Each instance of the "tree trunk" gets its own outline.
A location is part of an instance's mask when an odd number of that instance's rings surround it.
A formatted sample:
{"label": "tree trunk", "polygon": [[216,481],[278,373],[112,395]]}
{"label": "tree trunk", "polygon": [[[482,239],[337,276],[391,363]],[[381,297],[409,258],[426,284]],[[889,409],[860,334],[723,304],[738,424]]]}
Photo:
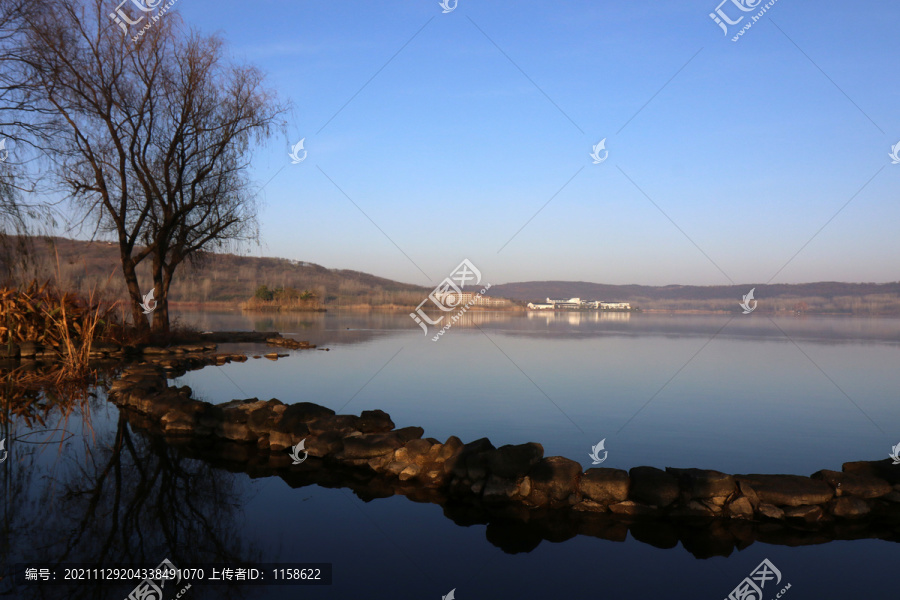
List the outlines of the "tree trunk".
{"label": "tree trunk", "polygon": [[149,323],[147,317],[144,313],[141,305],[143,301],[143,297],[138,283],[134,261],[123,252],[122,257],[122,261],[123,273],[131,302],[131,309],[134,326],[141,332],[146,332],[149,328]]}
{"label": "tree trunk", "polygon": [[179,263],[173,260],[171,264],[166,265],[158,255],[154,255],[153,262],[153,277],[156,288],[159,292],[158,304],[153,316],[153,332],[167,336],[170,332],[170,323],[168,301],[169,291],[173,278],[174,272]]}

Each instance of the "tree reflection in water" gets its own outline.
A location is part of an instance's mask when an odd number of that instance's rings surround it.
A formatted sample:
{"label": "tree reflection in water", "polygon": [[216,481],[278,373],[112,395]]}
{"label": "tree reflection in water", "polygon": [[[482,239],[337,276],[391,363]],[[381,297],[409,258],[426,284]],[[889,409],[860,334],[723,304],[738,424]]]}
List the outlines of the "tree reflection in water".
{"label": "tree reflection in water", "polygon": [[[77,387],[41,382],[19,370],[0,370],[3,391],[2,434],[11,453],[0,467],[2,531],[0,535],[0,595],[21,598],[114,598],[122,600],[137,583],[15,587],[11,578],[16,562],[77,563],[93,566],[135,562],[154,567],[166,557],[177,566],[217,563],[237,564],[260,561],[261,552],[247,544],[239,533],[243,490],[236,476],[202,461],[186,458],[162,439],[134,433],[122,414],[106,401],[101,377]],[[245,596],[237,586],[207,588],[195,583],[189,597],[241,598]]]}

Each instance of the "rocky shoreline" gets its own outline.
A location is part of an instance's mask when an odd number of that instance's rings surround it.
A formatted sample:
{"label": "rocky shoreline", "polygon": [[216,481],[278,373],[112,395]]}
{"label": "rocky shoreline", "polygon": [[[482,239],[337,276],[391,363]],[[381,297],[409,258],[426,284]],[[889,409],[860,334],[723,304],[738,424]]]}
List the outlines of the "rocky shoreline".
{"label": "rocky shoreline", "polygon": [[[351,488],[363,495],[406,495],[415,500],[441,504],[452,514],[503,523],[563,523],[577,533],[599,527],[617,537],[630,530],[634,534],[652,520],[654,536],[668,528],[660,543],[684,541],[677,531],[685,528],[697,535],[697,523],[718,554],[762,535],[796,544],[870,536],[900,542],[900,465],[892,465],[890,460],[844,463],[842,471],[821,470],[810,476],[759,474],[733,475],[705,469],[634,467],[630,471],[608,468],[583,469],[579,463],[560,456],[544,457],[542,445],[534,443],[496,447],[486,438],[467,443],[454,436],[443,442],[425,437],[422,427],[396,428],[389,415],[380,410],[364,411],[359,415],[337,415],[331,409],[308,402],[287,405],[278,400],[237,400],[217,405],[193,399],[189,387],[169,388],[165,372],[157,365],[139,364],[128,367],[111,388],[109,398],[124,410],[134,424],[186,448],[194,454],[254,476],[279,475],[289,482]],[[302,465],[292,465],[287,449],[304,439],[309,458]]]}

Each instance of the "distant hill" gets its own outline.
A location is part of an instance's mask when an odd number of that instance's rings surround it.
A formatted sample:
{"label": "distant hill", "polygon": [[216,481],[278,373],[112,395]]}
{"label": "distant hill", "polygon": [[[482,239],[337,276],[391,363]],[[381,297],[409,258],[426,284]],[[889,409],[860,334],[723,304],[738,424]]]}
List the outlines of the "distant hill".
{"label": "distant hill", "polygon": [[[535,281],[493,285],[487,295],[508,298],[522,303],[553,298],[580,297],[587,300],[626,301],[645,310],[735,312],[742,297],[754,286],[760,312],[789,311],[867,315],[900,315],[900,281],[882,284],[827,282],[803,284],[744,284],[732,286],[664,286],[614,285],[585,282],[555,281]],[[432,289],[399,282],[358,271],[326,268],[312,263],[279,258],[241,256],[224,253],[209,253],[199,264],[180,267],[169,298],[173,303],[221,303],[234,306],[251,298],[259,286],[293,288],[299,291],[311,290],[324,306],[414,306],[419,304]],[[89,242],[60,238],[30,238],[31,248],[27,272],[19,278],[55,279],[58,271],[61,287],[85,293],[98,289],[108,298],[126,298],[117,246],[107,242]],[[138,270],[142,289],[152,287],[146,266]]]}
{"label": "distant hill", "polygon": [[[330,269],[312,263],[279,258],[238,256],[233,254],[208,253],[197,265],[183,264],[176,273],[169,299],[176,303],[239,303],[251,298],[259,286],[294,288],[300,291],[311,290],[324,305],[370,304],[375,305],[417,305],[428,291],[423,287],[398,282],[354,270]],[[107,242],[89,242],[58,238],[31,238],[30,264],[24,277],[56,280],[58,270],[62,287],[79,291],[102,290],[107,298],[126,298],[117,245]],[[139,271],[141,286],[148,289],[153,285],[145,264]]]}
{"label": "distant hill", "polygon": [[900,314],[900,282],[884,283],[857,283],[823,282],[803,284],[756,284],[752,283],[730,286],[689,286],[675,285],[663,286],[613,285],[585,282],[538,281],[493,285],[489,295],[504,297],[523,302],[542,301],[548,297],[555,298],[579,297],[586,300],[626,301],[646,309],[689,311],[694,310],[719,310],[734,312],[743,296],[755,287],[754,297],[760,302],[760,308],[767,311],[785,311],[826,312],[830,313],[895,315]]}

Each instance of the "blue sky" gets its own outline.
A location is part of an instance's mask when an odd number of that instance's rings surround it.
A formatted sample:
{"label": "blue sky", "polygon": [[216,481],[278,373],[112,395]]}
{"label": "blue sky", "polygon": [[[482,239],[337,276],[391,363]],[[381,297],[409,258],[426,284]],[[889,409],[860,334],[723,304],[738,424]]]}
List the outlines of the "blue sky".
{"label": "blue sky", "polygon": [[[735,43],[709,17],[716,0],[648,2],[459,2],[455,11],[443,15],[437,0],[395,2],[180,0],[177,5],[186,24],[205,32],[221,32],[236,60],[252,62],[268,73],[270,87],[294,103],[287,131],[256,150],[252,175],[263,189],[262,246],[252,253],[311,261],[328,267],[354,269],[426,286],[437,282],[468,257],[491,283],[551,279],[658,285],[786,282],[898,280],[900,168],[887,155],[900,138],[900,90],[896,54],[899,6],[883,2],[815,3],[780,0]],[[286,153],[302,137],[308,158],[293,166]],[[595,166],[588,153],[604,137],[609,159]],[[730,2],[722,8],[735,19],[741,13]]]}

